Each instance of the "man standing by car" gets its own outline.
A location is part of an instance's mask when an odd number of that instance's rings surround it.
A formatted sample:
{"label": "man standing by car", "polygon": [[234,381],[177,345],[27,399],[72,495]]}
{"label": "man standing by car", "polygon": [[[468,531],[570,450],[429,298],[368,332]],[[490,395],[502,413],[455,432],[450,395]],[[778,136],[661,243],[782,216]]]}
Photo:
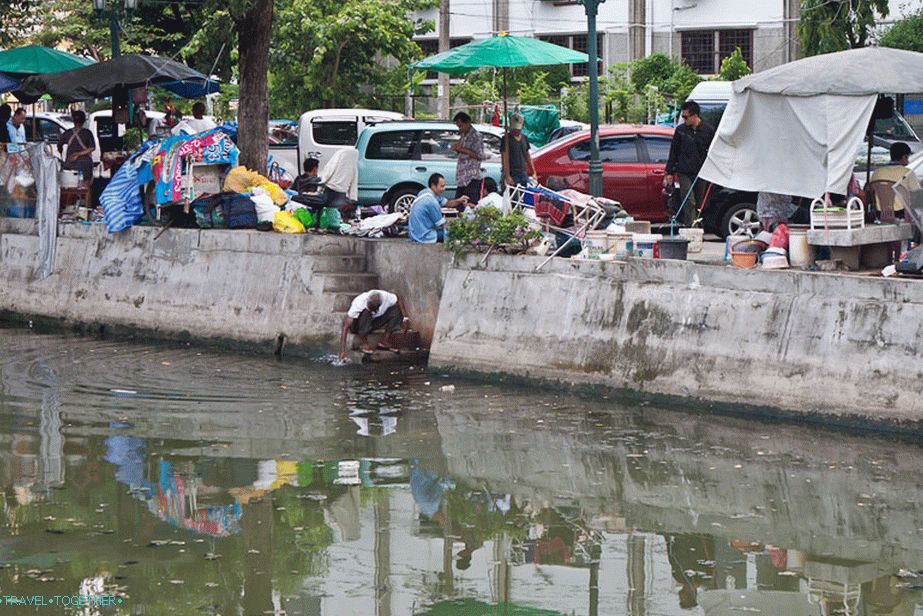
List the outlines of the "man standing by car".
{"label": "man standing by car", "polygon": [[525,121],[520,113],[514,113],[510,118],[510,132],[504,136],[501,143],[503,180],[509,186],[526,186],[530,178],[534,178],[536,174],[530,152],[530,146],[528,138],[521,132]]}
{"label": "man standing by car", "polygon": [[466,195],[471,202],[478,201],[480,195],[481,171],[480,166],[484,156],[483,142],[480,134],[473,128],[470,116],[464,112],[458,112],[453,119],[461,135],[459,141],[452,145],[452,149],[458,153],[456,172],[456,199]]}
{"label": "man standing by car", "polygon": [[697,211],[704,206],[703,200],[706,190],[706,182],[697,182],[696,178],[707,157],[708,151],[715,134],[715,128],[700,118],[700,106],[694,101],[686,101],[681,108],[682,124],[676,128],[671,145],[663,183],[665,187],[672,186],[677,179],[680,186],[680,202],[685,201],[681,214],[681,223],[685,226],[691,226],[696,219]]}

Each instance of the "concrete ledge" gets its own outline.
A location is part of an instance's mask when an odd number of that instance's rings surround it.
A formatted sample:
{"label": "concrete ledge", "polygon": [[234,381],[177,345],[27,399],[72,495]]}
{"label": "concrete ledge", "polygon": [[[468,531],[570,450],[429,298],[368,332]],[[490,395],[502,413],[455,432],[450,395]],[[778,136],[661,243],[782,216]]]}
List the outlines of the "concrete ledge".
{"label": "concrete ledge", "polygon": [[907,240],[913,237],[913,226],[907,222],[898,224],[890,224],[872,225],[857,229],[825,229],[807,230],[808,243],[812,245],[842,247],[850,247]]}
{"label": "concrete ledge", "polygon": [[839,416],[863,417],[878,421],[916,422],[923,418],[923,365],[916,341],[923,332],[923,287],[920,283],[796,272],[760,272],[671,261],[635,260],[605,263],[554,261],[536,274],[537,259],[497,256],[482,268],[470,257],[448,271],[430,358],[432,367],[484,374],[501,373],[578,385],[593,385]]}

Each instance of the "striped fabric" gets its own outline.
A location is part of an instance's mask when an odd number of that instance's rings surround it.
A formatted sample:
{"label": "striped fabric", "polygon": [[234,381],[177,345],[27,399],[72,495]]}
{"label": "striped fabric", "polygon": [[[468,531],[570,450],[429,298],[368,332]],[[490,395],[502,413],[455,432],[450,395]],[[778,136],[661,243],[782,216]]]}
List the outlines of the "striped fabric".
{"label": "striped fabric", "polygon": [[109,233],[115,233],[130,227],[138,221],[144,213],[143,206],[138,180],[138,173],[140,166],[138,158],[146,149],[142,148],[126,161],[110,181],[100,198],[100,203],[104,211],[104,221]]}

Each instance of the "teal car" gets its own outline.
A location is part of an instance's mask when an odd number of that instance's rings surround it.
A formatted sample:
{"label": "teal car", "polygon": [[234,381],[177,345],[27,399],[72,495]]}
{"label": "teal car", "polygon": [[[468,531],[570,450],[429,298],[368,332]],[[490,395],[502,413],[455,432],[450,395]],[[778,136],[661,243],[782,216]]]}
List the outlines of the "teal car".
{"label": "teal car", "polygon": [[[360,135],[357,143],[358,155],[358,194],[360,203],[368,205],[383,204],[390,212],[408,211],[418,192],[426,187],[431,174],[439,173],[445,177],[448,197],[454,196],[456,185],[456,160],[458,155],[451,147],[461,138],[455,123],[416,121],[394,121],[366,127]],[[475,129],[481,133],[486,157],[482,164],[482,175],[496,179],[499,185],[501,174],[501,159],[500,148],[502,129],[491,126],[475,125]]]}

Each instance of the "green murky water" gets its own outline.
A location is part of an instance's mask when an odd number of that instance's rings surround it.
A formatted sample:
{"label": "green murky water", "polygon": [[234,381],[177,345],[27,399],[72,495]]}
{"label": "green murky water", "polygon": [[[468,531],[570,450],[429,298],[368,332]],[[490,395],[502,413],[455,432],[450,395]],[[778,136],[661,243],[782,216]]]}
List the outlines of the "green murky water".
{"label": "green murky water", "polygon": [[[0,328],[0,614],[107,614],[494,615],[697,614],[720,615],[923,614],[923,479],[919,444],[786,424],[766,423],[457,381],[409,367],[332,367],[323,363],[224,354],[188,347],[147,346]],[[82,597],[111,605],[63,606],[66,597]],[[39,606],[13,605],[11,599],[46,602]]]}

